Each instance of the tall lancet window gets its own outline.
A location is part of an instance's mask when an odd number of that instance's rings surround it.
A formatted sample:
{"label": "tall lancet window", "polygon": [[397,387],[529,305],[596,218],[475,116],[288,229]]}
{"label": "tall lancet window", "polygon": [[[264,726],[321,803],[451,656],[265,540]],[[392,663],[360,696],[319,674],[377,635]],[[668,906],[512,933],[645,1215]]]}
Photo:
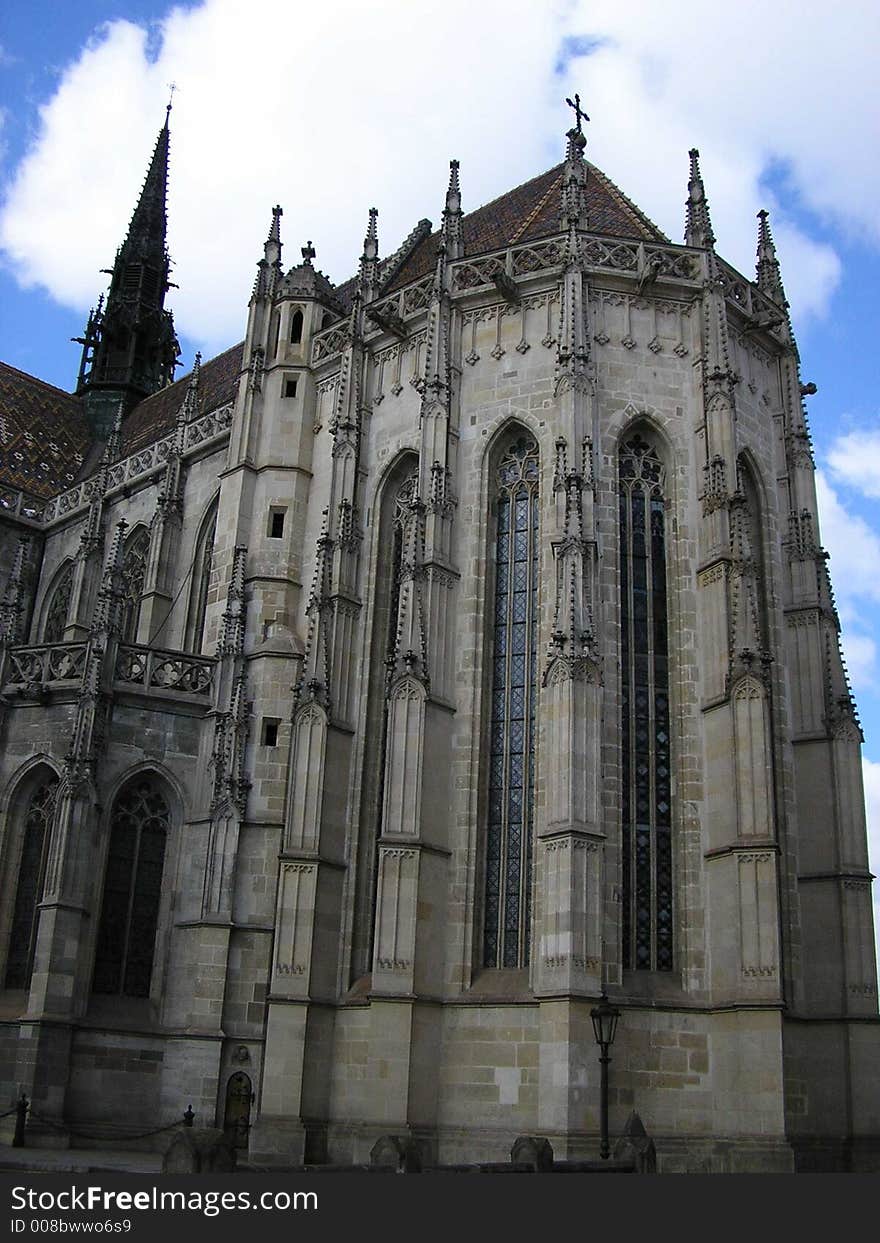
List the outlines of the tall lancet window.
{"label": "tall lancet window", "polygon": [[387,745],[387,690],[389,662],[393,656],[397,629],[406,528],[415,518],[411,505],[418,492],[418,460],[408,455],[397,462],[383,485],[376,509],[377,549],[373,587],[373,607],[367,704],[366,745],[361,792],[361,823],[363,827],[359,853],[353,956],[354,979],[367,972],[372,958],[376,897],[376,841],[381,834]]}
{"label": "tall lancet window", "polygon": [[138,626],[150,544],[150,532],[145,526],[139,526],[125,543],[122,569],[123,587],[121,630],[123,641],[132,643],[136,642]]}
{"label": "tall lancet window", "polygon": [[213,555],[217,518],[217,503],[215,502],[203,523],[201,533],[197,543],[196,554],[193,565],[193,577],[190,613],[188,624],[187,649],[194,652],[202,652],[210,582],[213,563]]}
{"label": "tall lancet window", "polygon": [[110,838],[97,943],[93,989],[97,993],[148,997],[155,949],[166,839],[170,821],[170,808],[156,780],[151,774],[144,774],[129,782],[117,798],[111,815]]}
{"label": "tall lancet window", "polygon": [[491,706],[484,940],[484,964],[488,967],[518,968],[528,965],[530,924],[538,606],[538,446],[531,437],[521,436],[504,451],[494,477],[496,526],[492,640]]}
{"label": "tall lancet window", "polygon": [[69,562],[59,573],[50,594],[45,612],[45,618],[43,630],[43,643],[62,642],[67,623],[73,582],[73,565]]}
{"label": "tall lancet window", "polygon": [[619,466],[622,711],[622,839],[624,901],[623,952],[625,967],[646,970],[671,970],[673,965],[673,907],[671,829],[671,774],[665,535],[665,471],[656,450],[637,433],[621,446]]}
{"label": "tall lancet window", "polygon": [[58,778],[52,773],[40,781],[34,789],[24,811],[23,839],[9,940],[5,980],[5,987],[9,989],[29,989],[32,977],[40,903],[44,885],[49,842],[58,786]]}

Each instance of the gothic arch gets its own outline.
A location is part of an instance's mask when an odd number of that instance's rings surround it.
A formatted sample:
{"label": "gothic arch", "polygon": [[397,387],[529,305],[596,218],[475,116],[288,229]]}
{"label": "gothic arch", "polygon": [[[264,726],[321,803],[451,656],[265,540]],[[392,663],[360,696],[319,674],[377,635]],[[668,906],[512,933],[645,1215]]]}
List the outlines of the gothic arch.
{"label": "gothic arch", "polygon": [[673,507],[668,468],[674,459],[661,453],[665,438],[658,435],[652,422],[641,417],[626,424],[617,438],[618,570],[618,602],[620,621],[620,711],[622,954],[625,969],[671,971],[674,963],[675,915],[673,780],[674,760],[672,725],[670,660],[675,646],[669,640],[671,618],[669,578],[670,548],[668,513]]}
{"label": "gothic arch", "polygon": [[481,693],[480,810],[482,966],[493,968],[527,968],[530,954],[533,871],[534,801],[535,797],[541,557],[540,529],[542,457],[538,437],[518,420],[509,420],[490,440],[485,457],[486,563],[483,616],[483,673]]}
{"label": "gothic arch", "polygon": [[120,634],[123,642],[136,643],[151,539],[150,530],[145,524],[139,523],[134,526],[125,540],[123,548],[123,563],[122,567],[123,595],[120,611]]}
{"label": "gothic arch", "polygon": [[388,718],[387,671],[395,631],[394,627],[398,604],[400,561],[403,549],[399,521],[401,507],[418,489],[419,456],[413,449],[405,448],[398,452],[382,473],[374,492],[371,517],[372,543],[370,554],[370,591],[365,631],[368,654],[369,678],[366,699],[365,743],[362,758],[360,837],[357,844],[358,862],[353,969],[354,978],[367,972],[371,958],[376,889],[376,844],[382,828]]}
{"label": "gothic arch", "polygon": [[59,567],[52,578],[44,596],[43,604],[41,609],[40,642],[45,643],[61,642],[69,619],[69,609],[73,583],[74,561],[68,557]]}
{"label": "gothic arch", "polygon": [[158,963],[162,957],[162,932],[168,919],[169,886],[163,883],[171,853],[169,846],[179,810],[175,789],[155,767],[146,765],[128,773],[118,782],[109,803],[105,829],[105,853],[96,932],[91,990],[93,994],[130,997],[150,997]]}
{"label": "gothic arch", "polygon": [[762,650],[771,650],[770,636],[771,620],[769,610],[770,593],[769,560],[767,553],[766,522],[768,495],[760,469],[751,451],[745,448],[737,457],[737,494],[742,498],[743,510],[742,516],[746,523],[751,554],[754,561],[754,578]]}
{"label": "gothic arch", "polygon": [[219,491],[209,503],[198,527],[191,573],[190,595],[185,634],[185,647],[187,651],[200,652],[204,651],[205,627],[219,504]]}
{"label": "gothic arch", "polygon": [[0,981],[3,988],[29,990],[32,973],[39,913],[55,809],[60,783],[60,775],[52,763],[41,756],[32,758],[17,774],[9,785],[4,799],[3,866],[0,896]]}

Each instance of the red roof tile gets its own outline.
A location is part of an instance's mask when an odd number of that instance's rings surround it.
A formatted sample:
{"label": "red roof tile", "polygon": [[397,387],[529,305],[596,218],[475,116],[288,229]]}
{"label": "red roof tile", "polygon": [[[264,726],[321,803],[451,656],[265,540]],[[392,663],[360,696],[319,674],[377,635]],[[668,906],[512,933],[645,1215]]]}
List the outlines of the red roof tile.
{"label": "red roof tile", "polygon": [[91,436],[81,402],[78,398],[4,363],[0,363],[0,482],[46,499],[69,487],[75,480],[91,441]]}
{"label": "red roof tile", "polygon": [[[472,256],[561,232],[560,213],[564,164],[560,164],[462,217],[465,255]],[[668,241],[664,234],[598,169],[587,162],[587,200],[590,231],[603,234],[657,241]],[[433,272],[440,233],[435,232],[416,247],[388,286],[388,293]]]}
{"label": "red roof tile", "polygon": [[[122,430],[122,454],[127,455],[142,449],[172,430],[186,394],[190,374],[143,400],[126,417]],[[199,389],[199,413],[204,414],[225,404],[234,398],[241,369],[243,343],[238,343],[201,366]]]}

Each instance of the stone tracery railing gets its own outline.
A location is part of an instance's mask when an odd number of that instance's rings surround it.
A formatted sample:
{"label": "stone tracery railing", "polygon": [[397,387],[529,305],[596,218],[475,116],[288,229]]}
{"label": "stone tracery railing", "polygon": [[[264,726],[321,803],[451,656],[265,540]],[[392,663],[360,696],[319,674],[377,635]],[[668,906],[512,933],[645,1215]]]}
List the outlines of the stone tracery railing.
{"label": "stone tracery railing", "polygon": [[[108,495],[163,467],[170,453],[177,431],[173,431],[146,448],[132,454],[113,465],[108,472]],[[33,520],[45,525],[75,512],[89,503],[97,486],[97,480],[93,477],[69,488],[44,504],[38,516],[34,515]],[[226,431],[231,424],[233,407],[231,402],[187,424],[184,435],[184,455]],[[0,496],[0,506],[6,507]]]}
{"label": "stone tracery railing", "polygon": [[[657,280],[661,278],[695,283],[700,277],[702,266],[698,252],[669,244],[614,238],[590,234],[581,236],[582,256],[588,268]],[[562,266],[565,256],[565,236],[559,235],[507,248],[493,253],[458,260],[451,265],[453,294],[461,294],[493,286],[497,275],[525,276]],[[404,321],[428,307],[434,274],[422,278],[373,304],[377,312],[391,314]],[[318,364],[338,355],[348,336],[338,324],[315,336],[312,351],[312,364]]]}
{"label": "stone tracery railing", "polygon": [[79,682],[84,671],[87,646],[85,642],[26,645],[8,647],[3,654],[0,672],[0,685],[19,691],[50,689]]}
{"label": "stone tracery railing", "polygon": [[124,644],[119,647],[116,660],[115,677],[116,682],[141,687],[147,690],[172,691],[209,697],[213,686],[215,660],[210,657],[168,650],[155,649],[140,645]]}

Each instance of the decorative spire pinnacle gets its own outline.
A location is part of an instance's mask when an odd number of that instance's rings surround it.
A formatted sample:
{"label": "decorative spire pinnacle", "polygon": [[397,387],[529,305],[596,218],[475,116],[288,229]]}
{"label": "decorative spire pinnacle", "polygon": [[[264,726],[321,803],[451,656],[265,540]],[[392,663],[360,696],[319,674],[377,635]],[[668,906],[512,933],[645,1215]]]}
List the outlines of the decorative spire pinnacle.
{"label": "decorative spire pinnacle", "polygon": [[462,224],[463,214],[461,210],[461,195],[459,177],[459,161],[454,159],[450,161],[450,175],[441,227],[441,244],[445,246],[446,254],[449,259],[459,258],[463,253],[464,249]]}
{"label": "decorative spire pinnacle", "polygon": [[281,258],[280,219],[283,213],[282,208],[277,205],[272,210],[272,220],[264,248],[263,258],[257,264],[257,273],[251,299],[273,295],[277,284],[282,275]]}
{"label": "decorative spire pinnacle", "polygon": [[756,275],[756,282],[759,288],[782,307],[788,307],[781,277],[781,271],[769,222],[769,213],[763,209],[756,214],[759,222],[758,233]]}
{"label": "decorative spire pinnacle", "polygon": [[369,219],[360,264],[360,275],[363,288],[367,291],[374,289],[378,280],[378,238],[377,225],[378,209],[372,206],[369,210]]}
{"label": "decorative spire pinnacle", "polygon": [[567,132],[567,140],[562,197],[562,218],[564,226],[584,229],[588,227],[586,188],[587,168],[584,159],[584,150],[588,142],[582,130],[582,120],[590,120],[580,107],[580,97],[576,93],[574,101],[567,98],[566,103],[575,110],[576,125]]}
{"label": "decorative spire pinnacle", "polygon": [[201,352],[196,352],[193,367],[186,393],[178,414],[178,422],[187,423],[193,420],[198,414],[201,357]]}
{"label": "decorative spire pinnacle", "polygon": [[565,102],[575,111],[576,125],[567,132],[568,143],[566,153],[566,160],[582,158],[587,141],[582,128],[582,120],[590,121],[589,116],[580,108],[580,96],[576,92],[574,100],[567,97]]}
{"label": "decorative spire pinnacle", "polygon": [[301,248],[301,254],[304,266],[312,267],[312,261],[316,256],[316,251],[310,238],[304,247]]}
{"label": "decorative spire pinnacle", "polygon": [[685,237],[685,245],[703,248],[714,248],[715,239],[711,224],[708,205],[699,164],[699,151],[695,147],[689,151],[690,164]]}

